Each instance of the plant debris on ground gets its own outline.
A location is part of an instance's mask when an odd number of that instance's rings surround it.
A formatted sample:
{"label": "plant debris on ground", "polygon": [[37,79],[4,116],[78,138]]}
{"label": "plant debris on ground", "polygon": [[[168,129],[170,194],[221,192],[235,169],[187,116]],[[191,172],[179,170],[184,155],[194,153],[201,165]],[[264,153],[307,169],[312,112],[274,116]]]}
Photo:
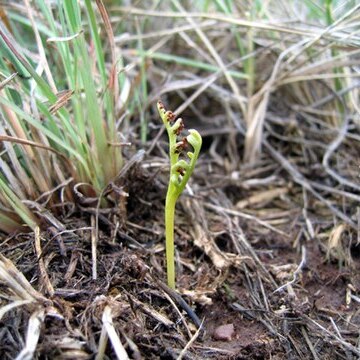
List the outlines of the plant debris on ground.
{"label": "plant debris on ground", "polygon": [[[359,5],[351,1],[320,1],[302,5],[295,2],[255,2],[252,7],[244,2],[205,1],[191,7],[174,0],[169,4],[155,2],[148,8],[117,6],[110,1],[76,2],[74,18],[70,16],[72,8],[50,9],[59,19],[46,12],[50,3],[40,0],[31,4],[26,0],[21,4],[6,2],[0,6],[2,45],[9,47],[0,62],[1,157],[0,196],[1,245],[0,250],[0,359],[357,359],[360,355],[360,292],[359,73]],[[203,146],[195,171],[176,207],[176,291],[166,286],[164,212],[169,167],[166,136],[155,106],[158,98],[203,136]],[[79,55],[88,53],[90,74],[81,73],[76,64]],[[55,99],[49,71],[54,66],[54,78],[66,74],[68,80],[59,82]],[[27,50],[21,38],[30,28],[34,31],[24,39],[32,44]],[[114,134],[96,134],[95,123]],[[90,124],[86,122],[96,103],[99,107]],[[55,67],[69,55],[69,64],[62,68]],[[98,101],[89,109],[81,107],[94,99]],[[75,123],[86,125],[76,134]],[[29,67],[24,70],[25,57]]]}

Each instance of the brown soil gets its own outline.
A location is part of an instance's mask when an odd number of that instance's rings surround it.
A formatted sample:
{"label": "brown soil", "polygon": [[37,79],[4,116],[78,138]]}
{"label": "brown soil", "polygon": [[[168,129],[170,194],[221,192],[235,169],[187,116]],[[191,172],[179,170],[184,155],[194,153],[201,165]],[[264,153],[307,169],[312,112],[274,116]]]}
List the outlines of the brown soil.
{"label": "brown soil", "polygon": [[[127,202],[99,214],[100,229],[97,250],[97,279],[92,281],[91,235],[88,219],[95,216],[94,208],[85,208],[62,220],[68,231],[55,237],[51,228],[41,234],[41,256],[45,271],[41,269],[35,250],[33,234],[21,234],[5,240],[1,246],[1,253],[13,262],[39,294],[38,302],[20,306],[5,313],[1,320],[0,341],[1,359],[13,359],[23,349],[30,316],[40,309],[46,309],[36,354],[38,359],[92,359],[97,354],[105,307],[110,306],[114,327],[129,356],[135,359],[176,359],[192,338],[191,343],[182,355],[184,359],[353,359],[359,355],[358,344],[360,317],[358,309],[358,298],[349,296],[360,291],[358,246],[353,247],[351,264],[341,265],[332,255],[326,260],[326,247],[317,237],[311,239],[301,235],[305,228],[304,222],[299,218],[294,222],[289,219],[273,231],[254,221],[231,215],[218,209],[229,204],[229,199],[235,202],[241,188],[233,184],[214,191],[210,188],[197,191],[198,198],[183,197],[177,211],[178,290],[182,297],[169,290],[164,283],[163,206],[164,182],[154,181],[149,172],[136,164],[121,182],[130,195]],[[215,329],[224,324],[233,324],[234,332],[227,340],[221,341],[214,338]],[[4,283],[1,290],[1,306],[8,304],[13,296],[11,285]],[[116,357],[110,340],[105,351],[109,359]],[[277,209],[271,208],[267,215],[278,213],[285,203],[279,200]],[[292,217],[300,216],[300,209],[293,206]],[[126,209],[127,220],[117,224],[110,219],[124,219]],[[213,201],[207,202],[205,192]],[[196,331],[201,321],[201,331]]]}

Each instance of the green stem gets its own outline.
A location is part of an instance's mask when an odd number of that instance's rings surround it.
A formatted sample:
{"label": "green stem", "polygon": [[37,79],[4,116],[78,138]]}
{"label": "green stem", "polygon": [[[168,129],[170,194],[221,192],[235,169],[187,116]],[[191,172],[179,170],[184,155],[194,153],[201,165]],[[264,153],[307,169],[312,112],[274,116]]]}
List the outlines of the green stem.
{"label": "green stem", "polygon": [[165,224],[166,246],[166,252],[167,274],[167,280],[169,288],[175,289],[175,260],[174,255],[175,251],[174,244],[174,227],[175,209],[176,199],[170,194],[171,188],[169,187],[166,199],[165,214]]}
{"label": "green stem", "polygon": [[[182,130],[185,128],[181,117],[175,121],[175,115],[170,111],[166,111],[164,105],[159,101],[157,105],[159,113],[165,125],[169,138],[170,175],[165,207],[165,224],[166,246],[167,278],[169,287],[175,290],[175,262],[174,255],[175,251],[174,246],[174,231],[175,209],[176,201],[184,189],[194,169],[202,144],[202,139],[200,134],[194,129],[189,129],[189,134],[186,138],[178,139]],[[192,148],[192,151],[187,149],[188,145]]]}

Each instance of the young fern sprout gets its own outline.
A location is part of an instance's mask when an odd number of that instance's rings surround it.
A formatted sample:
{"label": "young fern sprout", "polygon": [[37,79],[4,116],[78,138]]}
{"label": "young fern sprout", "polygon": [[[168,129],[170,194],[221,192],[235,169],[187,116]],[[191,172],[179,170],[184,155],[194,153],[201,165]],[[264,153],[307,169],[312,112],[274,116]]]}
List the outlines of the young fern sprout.
{"label": "young fern sprout", "polygon": [[190,129],[188,135],[180,140],[178,139],[184,127],[183,120],[180,118],[175,121],[175,116],[173,112],[167,111],[161,101],[158,101],[157,105],[159,113],[165,125],[168,134],[169,140],[170,174],[168,189],[166,197],[165,212],[165,226],[166,248],[167,280],[170,288],[175,289],[175,275],[174,244],[174,221],[176,201],[184,189],[193,171],[198,158],[202,143],[201,135],[195,129]]}

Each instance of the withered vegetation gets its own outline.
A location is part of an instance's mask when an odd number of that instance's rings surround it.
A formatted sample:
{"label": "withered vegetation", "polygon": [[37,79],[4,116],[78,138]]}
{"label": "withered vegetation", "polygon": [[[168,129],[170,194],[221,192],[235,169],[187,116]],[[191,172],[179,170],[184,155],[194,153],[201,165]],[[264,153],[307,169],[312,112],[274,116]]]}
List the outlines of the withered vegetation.
{"label": "withered vegetation", "polygon": [[[354,359],[359,357],[360,301],[360,195],[359,172],[360,137],[359,96],[359,37],[354,28],[359,20],[359,5],[341,7],[330,17],[314,22],[314,14],[307,19],[303,6],[271,1],[256,14],[234,2],[231,13],[225,6],[226,1],[213,1],[211,9],[187,8],[174,0],[171,7],[138,8],[113,6],[110,0],[107,8],[114,31],[114,42],[121,51],[130,95],[140,99],[132,113],[120,113],[118,123],[123,125],[124,140],[133,145],[124,147],[124,168],[99,194],[87,189],[88,184],[76,183],[65,172],[63,182],[45,196],[23,202],[33,213],[40,225],[33,230],[1,235],[0,258],[0,349],[1,359],[240,359]],[[178,204],[175,234],[178,293],[166,287],[164,235],[164,204],[167,185],[168,163],[164,131],[154,104],[160,97],[203,136],[203,149],[188,187]],[[225,324],[233,324],[234,332],[222,339],[217,330]],[[10,5],[0,9],[5,14],[22,8]],[[1,80],[0,89],[11,84],[13,79]],[[30,143],[17,144],[24,147],[35,145]]]}

